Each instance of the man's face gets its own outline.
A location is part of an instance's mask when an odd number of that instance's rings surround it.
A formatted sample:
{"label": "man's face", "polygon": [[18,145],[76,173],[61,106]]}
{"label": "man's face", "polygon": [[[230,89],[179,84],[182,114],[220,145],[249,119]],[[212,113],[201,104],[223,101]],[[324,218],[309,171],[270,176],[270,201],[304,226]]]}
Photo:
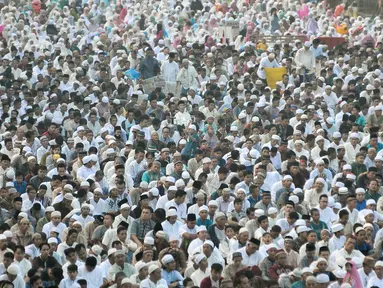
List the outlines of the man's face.
{"label": "man's face", "polygon": [[75,280],[78,274],[78,272],[76,271],[69,271],[67,272],[69,277],[73,282]]}
{"label": "man's face", "polygon": [[345,249],[349,251],[351,251],[355,249],[356,240],[351,238],[348,238],[346,242],[345,243]]}

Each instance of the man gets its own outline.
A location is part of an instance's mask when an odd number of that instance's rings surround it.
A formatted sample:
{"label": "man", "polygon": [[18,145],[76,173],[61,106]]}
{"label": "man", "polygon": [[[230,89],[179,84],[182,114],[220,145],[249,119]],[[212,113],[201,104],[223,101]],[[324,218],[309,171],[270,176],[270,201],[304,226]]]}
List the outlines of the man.
{"label": "man", "polygon": [[344,267],[348,260],[346,259],[352,259],[353,257],[357,257],[362,259],[363,261],[365,257],[360,251],[356,250],[355,249],[356,241],[354,237],[350,235],[347,239],[343,248],[331,254],[331,258],[335,257],[336,264],[340,266],[340,267]]}
{"label": "man", "polygon": [[211,267],[211,276],[209,276],[205,278],[201,281],[200,288],[210,288],[221,287],[221,284],[220,284],[223,279],[222,275],[223,267],[222,265],[218,263],[214,263]]}
{"label": "man", "polygon": [[299,268],[310,267],[310,265],[318,258],[315,256],[316,250],[315,244],[309,243],[306,246],[306,251],[305,255],[301,258],[299,266]]}
{"label": "man", "polygon": [[128,277],[129,278],[137,272],[136,268],[132,265],[128,263],[125,263],[126,256],[123,250],[117,250],[114,254],[114,259],[115,263],[109,268],[108,277],[109,281],[114,279],[114,275],[119,272],[124,272],[127,278]]}
{"label": "man", "polygon": [[100,287],[104,284],[106,283],[106,279],[103,276],[103,272],[99,266],[97,266],[97,260],[94,256],[90,256],[85,259],[85,264],[80,267],[79,266],[79,271],[78,276],[86,280],[89,287]]}
{"label": "man", "polygon": [[252,238],[251,238],[247,244],[247,246],[240,249],[236,251],[241,253],[243,259],[242,263],[248,266],[252,266],[257,265],[257,267],[263,258],[263,256],[258,250],[260,245],[260,241],[258,239]]}
{"label": "man", "polygon": [[328,196],[325,194],[324,194],[320,196],[319,201],[319,205],[318,209],[320,213],[320,221],[323,221],[325,224],[326,222],[327,227],[331,227],[331,224],[337,220],[337,217],[333,211],[329,206],[328,208]]}
{"label": "man", "polygon": [[182,67],[179,71],[177,75],[176,81],[177,83],[177,89],[181,89],[181,93],[183,93],[187,94],[187,91],[192,87],[197,87],[198,81],[198,75],[195,69],[192,65],[189,65],[189,60],[187,59],[183,59],[182,62]]}
{"label": "man", "polygon": [[225,226],[227,222],[227,218],[225,214],[222,212],[217,212],[215,218],[215,224],[209,226],[208,231],[210,238],[213,242],[216,247],[219,247],[220,242],[224,240],[225,240],[226,237],[224,232],[225,230]]}
{"label": "man", "polygon": [[[163,230],[167,235],[172,236],[179,240],[179,229],[181,228],[182,224],[182,222],[178,220],[177,219],[177,212],[175,209],[171,208],[166,212],[166,219],[165,221],[161,223]],[[182,191],[185,193],[187,192]]]}
{"label": "man", "polygon": [[182,287],[184,278],[183,277],[176,269],[176,263],[174,257],[170,254],[166,254],[161,260],[163,267],[162,274],[162,278],[166,280],[167,283],[170,287],[177,284],[176,288],[177,287]]}
{"label": "man", "polygon": [[177,190],[175,196],[175,198],[167,203],[166,202],[165,209],[166,210],[167,210],[171,207],[175,207],[177,211],[176,211],[179,218],[186,220],[187,212],[187,207],[185,203],[186,193],[184,190]]}
{"label": "man", "polygon": [[7,268],[6,274],[1,275],[0,277],[0,281],[7,281],[11,282],[14,286],[12,287],[25,287],[25,283],[21,275],[19,275],[19,270],[17,266],[18,265],[12,264]]}
{"label": "man", "polygon": [[177,63],[175,62],[174,61],[176,57],[176,54],[172,52],[169,54],[168,60],[164,61],[162,65],[161,66],[161,73],[164,77],[166,82],[167,81],[172,82],[176,82],[176,78],[179,71],[179,67]]}
{"label": "man", "polygon": [[32,268],[31,262],[25,258],[25,247],[20,245],[15,247],[14,260],[14,264],[16,264],[20,267],[21,271],[21,276],[24,277],[26,276],[28,271]]}
{"label": "man", "polygon": [[374,265],[375,261],[374,258],[370,257],[371,256],[366,256],[363,262],[363,267],[358,269],[358,271],[363,287],[368,287],[367,285],[369,280],[370,280],[374,277],[376,277],[376,273],[374,271]]}
{"label": "man", "polygon": [[328,245],[329,247],[330,253],[332,253],[343,248],[346,238],[344,235],[344,228],[342,224],[335,224],[331,226],[331,230],[333,233],[333,235],[329,241]]}
{"label": "man", "polygon": [[60,286],[62,288],[68,288],[72,287],[74,286],[71,286],[76,284],[78,280],[83,279],[79,277],[78,276],[78,266],[75,264],[71,264],[67,267],[67,271],[68,277],[65,277],[62,281],[61,279]]}
{"label": "man", "polygon": [[383,261],[377,261],[375,265],[375,270],[376,276],[371,278],[368,282],[367,286],[365,287],[383,287]]}
{"label": "man", "polygon": [[355,195],[348,195],[347,198],[347,206],[339,211],[339,212],[345,210],[349,213],[349,222],[353,225],[358,222],[359,212],[356,208],[357,201]]}
{"label": "man", "polygon": [[276,263],[269,268],[269,276],[271,280],[279,280],[280,275],[283,273],[290,273],[294,268],[290,266],[289,267],[286,263],[287,256],[284,250],[278,250],[275,255],[276,259]]}
{"label": "man", "polygon": [[43,226],[42,232],[44,233],[48,236],[50,235],[50,231],[54,228],[55,228],[58,230],[59,236],[58,236],[61,240],[63,230],[67,227],[66,226],[64,223],[61,223],[61,213],[58,211],[53,211],[51,215],[51,221]]}
{"label": "man", "polygon": [[313,67],[315,67],[315,58],[314,53],[310,48],[311,44],[308,40],[304,43],[304,47],[298,50],[295,56],[295,62],[298,69],[298,74],[302,77],[304,82],[309,82],[311,81],[314,74]]}
{"label": "man", "polygon": [[141,62],[139,68],[142,79],[146,79],[151,78],[158,75],[160,71],[160,67],[157,59],[154,58],[154,52],[152,48],[149,47],[145,48],[146,56]]}
{"label": "man", "polygon": [[327,191],[324,190],[324,187],[326,184],[325,180],[322,178],[316,178],[313,188],[306,191],[305,192],[304,201],[308,204],[310,208],[315,208],[319,203],[319,199],[321,195],[326,194],[327,194]]}
{"label": "man", "polygon": [[131,233],[131,239],[140,247],[141,247],[146,234],[154,228],[155,222],[151,220],[152,209],[149,207],[142,209],[141,216],[139,219],[135,219],[132,224]]}
{"label": "man", "polygon": [[148,269],[149,277],[141,282],[139,287],[142,288],[151,288],[164,287],[168,287],[168,285],[165,279],[162,279],[161,268],[154,264],[151,264]]}
{"label": "man", "polygon": [[[259,267],[259,268],[262,272],[262,279],[265,281],[270,281],[269,274],[269,269],[275,262],[275,255],[278,250],[276,246],[277,245],[272,244],[268,245],[268,246],[266,251],[268,256],[266,257],[260,262]],[[268,282],[268,283],[272,284],[269,282]]]}

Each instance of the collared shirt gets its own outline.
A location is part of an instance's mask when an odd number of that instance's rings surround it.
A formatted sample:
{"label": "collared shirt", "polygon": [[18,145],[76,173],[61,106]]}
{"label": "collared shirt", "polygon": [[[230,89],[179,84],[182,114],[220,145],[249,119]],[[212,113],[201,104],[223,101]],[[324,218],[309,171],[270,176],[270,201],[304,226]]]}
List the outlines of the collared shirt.
{"label": "collared shirt", "polygon": [[374,277],[376,277],[376,274],[374,270],[371,271],[369,275],[366,274],[363,268],[363,267],[359,269],[358,268],[358,272],[362,283],[362,287],[367,287],[368,281]]}
{"label": "collared shirt", "polygon": [[132,227],[131,234],[136,236],[142,243],[144,239],[146,234],[153,229],[153,228],[155,224],[152,220],[146,221],[145,222],[140,219],[135,219],[132,224]]}
{"label": "collared shirt", "polygon": [[60,288],[69,288],[73,287],[73,285],[77,283],[77,281],[82,279],[84,278],[76,277],[75,280],[72,281],[72,280],[68,278],[64,278],[63,281],[62,279],[59,285]]}
{"label": "collared shirt", "polygon": [[195,286],[200,286],[202,280],[210,275],[210,268],[206,268],[205,272],[204,272],[200,269],[198,269],[194,272],[192,274],[190,278],[191,278]]}
{"label": "collared shirt", "polygon": [[363,262],[365,257],[360,251],[354,249],[350,254],[343,248],[342,249],[335,252],[331,254],[330,259],[330,260],[334,261],[335,260],[337,265],[341,266],[339,267],[344,267],[348,260],[346,259],[351,259],[354,257],[360,258]]}
{"label": "collared shirt", "polygon": [[379,287],[383,287],[383,279],[379,279],[378,277],[375,277],[371,278],[368,282],[368,283],[366,287],[369,288],[374,286]]}
{"label": "collared shirt", "polygon": [[178,216],[179,217],[182,219],[186,219],[187,213],[187,207],[185,203],[182,203],[178,205],[173,199],[165,205],[165,210],[169,209],[169,207],[176,207]]}
{"label": "collared shirt", "polygon": [[183,282],[184,278],[182,276],[178,271],[174,270],[169,272],[164,269],[162,271],[162,278],[166,281],[169,286],[170,284],[178,281],[178,288],[182,288],[183,286]]}
{"label": "collared shirt", "polygon": [[122,267],[116,264],[114,264],[109,268],[108,277],[109,280],[113,280],[114,279],[114,275],[119,272],[124,272],[126,277],[129,278],[134,274],[138,272],[137,271],[136,268],[132,265],[128,263],[124,263],[124,267]]}
{"label": "collared shirt", "polygon": [[155,283],[150,280],[150,278],[143,280],[140,284],[140,288],[156,288],[161,286],[166,287],[168,286],[167,282],[163,279],[161,279]]}
{"label": "collared shirt", "polygon": [[240,252],[242,255],[242,264],[244,264],[247,266],[252,266],[256,265],[259,266],[259,264],[262,260],[265,257],[258,251],[250,255],[248,255],[246,251],[246,247],[244,247],[234,252]]}

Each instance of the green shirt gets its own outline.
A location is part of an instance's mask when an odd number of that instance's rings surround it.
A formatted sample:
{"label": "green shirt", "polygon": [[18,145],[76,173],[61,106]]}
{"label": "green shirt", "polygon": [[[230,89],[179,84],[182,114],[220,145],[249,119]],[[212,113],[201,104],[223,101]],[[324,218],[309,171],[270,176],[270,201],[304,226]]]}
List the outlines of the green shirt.
{"label": "green shirt", "polygon": [[378,192],[372,194],[367,191],[365,195],[365,200],[372,199],[376,201],[377,203],[378,201],[381,196]]}
{"label": "green shirt", "polygon": [[318,225],[317,223],[316,225],[315,223],[311,221],[310,223],[310,227],[316,232],[318,240],[322,240],[321,239],[320,235],[322,230],[324,229],[328,229],[327,225],[323,221],[319,221]]}

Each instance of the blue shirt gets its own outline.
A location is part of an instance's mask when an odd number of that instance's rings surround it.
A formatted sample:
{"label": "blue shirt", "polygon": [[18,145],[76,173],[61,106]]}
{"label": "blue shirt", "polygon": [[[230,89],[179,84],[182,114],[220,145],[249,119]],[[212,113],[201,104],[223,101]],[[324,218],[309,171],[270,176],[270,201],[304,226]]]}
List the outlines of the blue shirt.
{"label": "blue shirt", "polygon": [[18,182],[16,181],[12,182],[14,183],[15,190],[16,189],[20,194],[21,195],[25,193],[26,193],[26,182],[24,181],[23,180],[21,184],[16,183]]}
{"label": "blue shirt", "polygon": [[164,268],[162,271],[162,277],[167,283],[169,285],[175,282],[178,282],[178,288],[183,288],[183,282],[184,278],[182,276],[178,271],[174,270],[170,272],[167,272]]}
{"label": "blue shirt", "polygon": [[366,208],[366,200],[364,200],[361,202],[357,201],[357,205],[356,208],[359,212],[360,211]]}
{"label": "blue shirt", "polygon": [[205,229],[210,228],[208,227],[214,223],[209,219],[203,220],[200,218],[198,218],[196,222],[197,226],[199,226],[203,225],[207,228]]}
{"label": "blue shirt", "polygon": [[[377,152],[378,152],[383,149],[383,144],[379,142],[377,144]],[[368,145],[367,148],[371,148],[371,145]]]}

